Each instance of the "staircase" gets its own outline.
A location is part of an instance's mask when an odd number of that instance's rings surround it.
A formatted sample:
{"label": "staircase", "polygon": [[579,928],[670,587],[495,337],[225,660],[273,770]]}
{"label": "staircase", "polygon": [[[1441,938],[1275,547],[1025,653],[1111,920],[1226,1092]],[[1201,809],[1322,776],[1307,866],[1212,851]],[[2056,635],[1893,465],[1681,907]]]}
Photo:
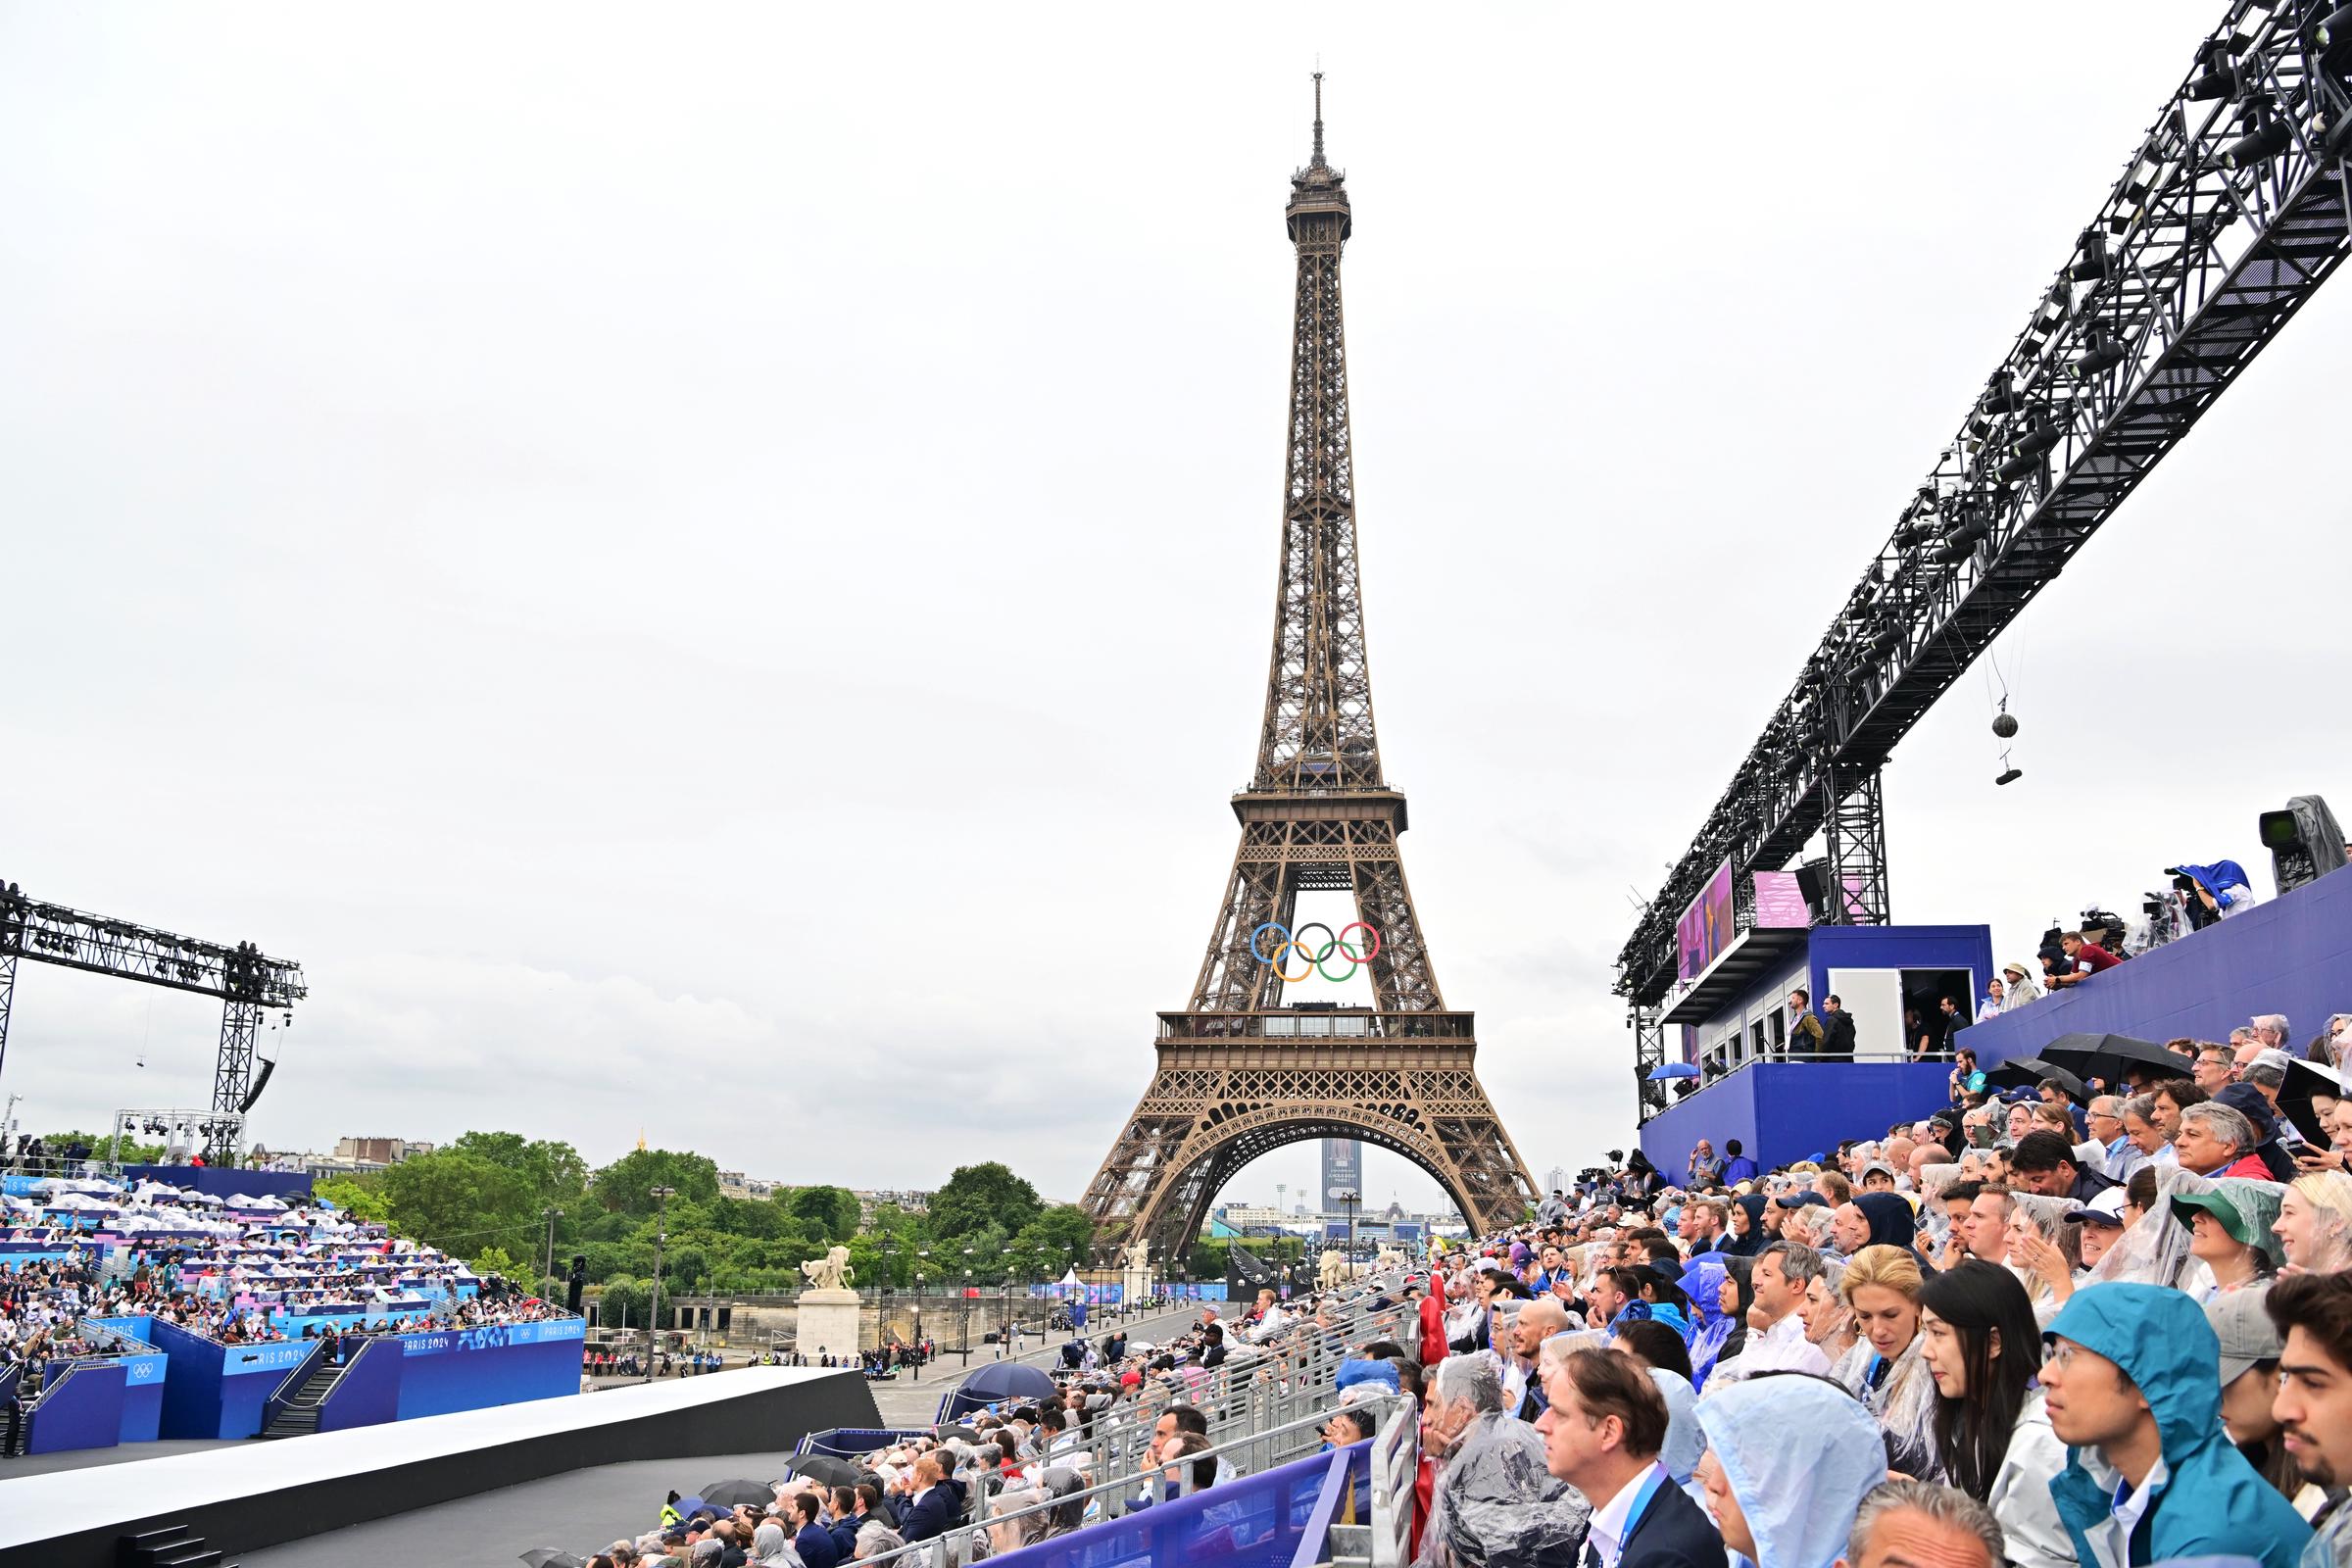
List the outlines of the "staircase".
{"label": "staircase", "polygon": [[221,1549],[210,1547],[203,1539],[183,1526],[171,1526],[118,1538],[117,1561],[120,1568],[235,1568],[225,1562]]}
{"label": "staircase", "polygon": [[275,1416],[257,1436],[262,1439],[272,1440],[315,1433],[318,1426],[320,1404],[327,1393],[343,1372],[344,1367],[329,1362],[321,1355],[320,1363],[279,1410]]}

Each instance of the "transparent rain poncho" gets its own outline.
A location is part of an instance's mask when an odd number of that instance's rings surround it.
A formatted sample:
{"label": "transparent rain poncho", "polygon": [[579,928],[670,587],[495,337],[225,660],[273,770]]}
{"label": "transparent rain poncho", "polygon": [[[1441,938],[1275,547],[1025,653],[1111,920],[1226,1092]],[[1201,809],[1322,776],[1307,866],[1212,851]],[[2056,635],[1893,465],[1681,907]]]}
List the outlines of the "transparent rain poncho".
{"label": "transparent rain poncho", "polygon": [[1587,1532],[1592,1508],[1583,1494],[1547,1473],[1543,1436],[1530,1424],[1495,1412],[1476,1416],[1437,1478],[1416,1568],[1575,1568]]}
{"label": "transparent rain poncho", "polygon": [[2213,1192],[2215,1181],[2174,1164],[2155,1166],[2156,1200],[2150,1209],[2123,1233],[2088,1272],[2086,1283],[2137,1283],[2183,1289],[2199,1296],[2213,1284],[2210,1271],[2189,1253],[2190,1229],[2173,1220],[2171,1200],[2176,1194]]}

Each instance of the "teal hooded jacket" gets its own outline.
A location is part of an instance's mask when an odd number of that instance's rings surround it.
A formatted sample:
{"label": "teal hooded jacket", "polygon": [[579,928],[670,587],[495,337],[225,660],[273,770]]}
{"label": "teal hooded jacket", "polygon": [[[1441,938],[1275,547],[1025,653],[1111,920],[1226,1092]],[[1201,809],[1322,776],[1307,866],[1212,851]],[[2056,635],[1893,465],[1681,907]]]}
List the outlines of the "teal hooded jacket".
{"label": "teal hooded jacket", "polygon": [[[2047,1335],[2064,1338],[2115,1363],[2145,1396],[2158,1427],[2166,1479],[2132,1533],[2128,1555],[2131,1566],[2214,1553],[2254,1558],[2268,1568],[2294,1568],[2311,1529],[2228,1440],[2220,1419],[2219,1344],[2200,1306],[2181,1291],[2145,1285],[2107,1283],[2078,1291],[2048,1325]],[[2095,1451],[2070,1447],[2068,1466],[2048,1484],[2083,1568],[2097,1568],[2103,1560],[2091,1549],[2090,1537],[2111,1517],[2116,1477]]]}

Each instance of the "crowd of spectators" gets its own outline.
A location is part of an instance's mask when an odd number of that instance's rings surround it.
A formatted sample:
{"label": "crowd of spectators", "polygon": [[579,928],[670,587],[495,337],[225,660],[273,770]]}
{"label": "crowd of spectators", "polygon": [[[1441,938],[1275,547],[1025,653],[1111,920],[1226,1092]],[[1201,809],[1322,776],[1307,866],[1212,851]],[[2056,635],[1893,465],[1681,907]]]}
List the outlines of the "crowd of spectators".
{"label": "crowd of spectators", "polygon": [[[2336,1016],[2299,1050],[2327,1087],[2287,1092],[2296,1057],[2287,1018],[2256,1017],[2227,1041],[2177,1040],[2105,1082],[2061,1077],[2001,1091],[1960,1051],[1948,1108],[1771,1171],[1701,1140],[1673,1179],[1639,1155],[1544,1201],[1534,1223],[1485,1241],[1470,1285],[1482,1318],[1447,1322],[1456,1350],[1508,1347],[1530,1388],[1522,1414],[1544,1404],[1553,1472],[1583,1487],[1598,1538],[1636,1471],[1593,1451],[1620,1443],[1656,1459],[1695,1510],[1669,1512],[1752,1563],[1866,1562],[1877,1535],[1942,1532],[1952,1563],[2118,1568],[2214,1552],[2278,1568],[2352,1565],[2352,1101],[2328,1093],[2352,1043],[2352,1017]],[[1657,1407],[1603,1364],[1612,1351],[1645,1364],[1662,1396]],[[1606,1568],[1637,1560],[1618,1536],[1596,1559]],[[1674,1562],[1713,1562],[1690,1534]]]}
{"label": "crowd of spectators", "polygon": [[[1269,1289],[1251,1305],[1210,1304],[1184,1330],[1154,1344],[1131,1339],[1122,1328],[1074,1343],[1078,1352],[1054,1371],[1053,1396],[1007,1400],[845,1459],[839,1483],[791,1478],[774,1483],[772,1502],[718,1507],[671,1494],[651,1529],[589,1556],[592,1568],[691,1568],[697,1564],[826,1568],[944,1538],[954,1562],[965,1563],[1074,1531],[1093,1518],[1153,1505],[1179,1494],[1229,1485],[1244,1472],[1231,1455],[1212,1451],[1210,1412],[1215,1395],[1251,1379],[1293,1375],[1310,1345],[1337,1353],[1360,1334],[1388,1334],[1408,1320],[1402,1299],[1375,1298],[1385,1315],[1346,1312],[1335,1295],[1287,1302]],[[1375,1424],[1362,1401],[1420,1388],[1416,1365],[1367,1353],[1320,1434],[1326,1447],[1366,1441]],[[1138,1468],[1133,1494],[1079,1496],[1100,1481],[1098,1453],[1131,1454]],[[1406,1353],[1394,1343],[1369,1343],[1368,1350]]]}
{"label": "crowd of spectators", "polygon": [[235,1195],[222,1199],[149,1181],[127,1186],[96,1176],[43,1179],[28,1197],[6,1199],[7,1221],[0,1228],[0,1362],[106,1353],[122,1336],[87,1327],[88,1319],[148,1318],[229,1344],[470,1329],[565,1315],[563,1308],[494,1277],[478,1277],[465,1263],[433,1249],[347,1219],[327,1204]]}

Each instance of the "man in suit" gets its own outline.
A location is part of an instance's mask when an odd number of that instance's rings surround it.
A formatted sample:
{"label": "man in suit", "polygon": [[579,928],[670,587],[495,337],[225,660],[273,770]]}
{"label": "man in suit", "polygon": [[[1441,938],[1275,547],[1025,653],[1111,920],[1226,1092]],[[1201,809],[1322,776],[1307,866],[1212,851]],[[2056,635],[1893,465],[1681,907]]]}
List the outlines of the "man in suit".
{"label": "man in suit", "polygon": [[944,1484],[945,1477],[938,1455],[927,1453],[917,1460],[913,1474],[913,1496],[903,1512],[902,1536],[908,1544],[942,1536],[955,1521],[954,1495]]}
{"label": "man in suit", "polygon": [[1583,1568],[1728,1568],[1722,1538],[1657,1460],[1669,1424],[1665,1401],[1644,1367],[1633,1357],[1591,1348],[1561,1358],[1547,1383],[1548,1407],[1536,1423],[1544,1436],[1546,1464],[1550,1474],[1578,1489],[1592,1504]]}

